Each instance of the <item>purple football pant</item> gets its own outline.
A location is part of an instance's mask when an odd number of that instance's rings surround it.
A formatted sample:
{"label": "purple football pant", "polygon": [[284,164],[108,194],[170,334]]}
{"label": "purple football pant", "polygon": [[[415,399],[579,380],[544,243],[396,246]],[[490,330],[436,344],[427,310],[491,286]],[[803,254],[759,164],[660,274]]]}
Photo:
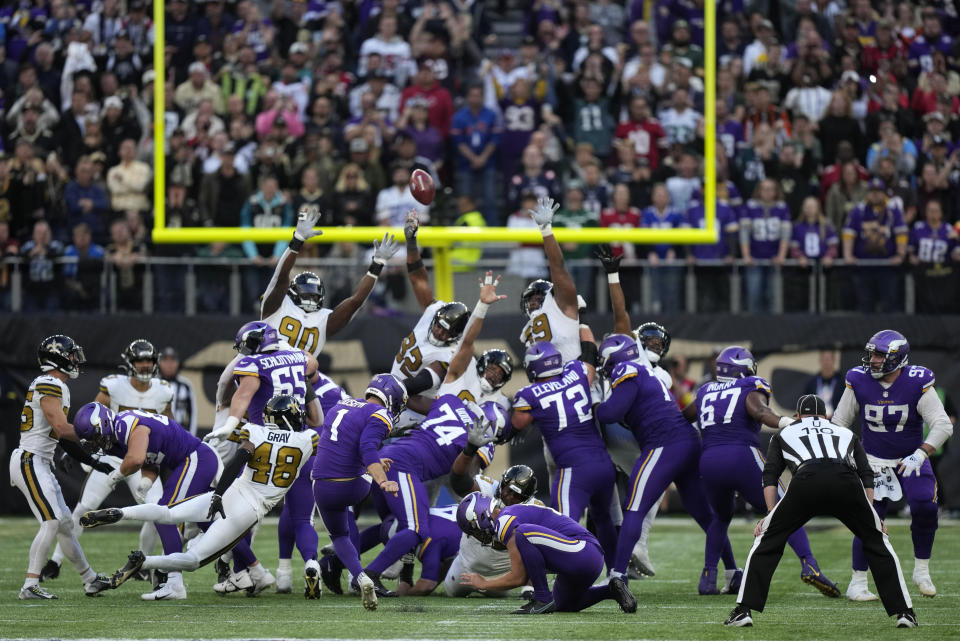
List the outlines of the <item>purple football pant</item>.
{"label": "purple football pant", "polygon": [[[932,554],[932,549],[938,524],[937,485],[930,460],[925,460],[918,476],[914,475],[908,476],[897,474],[902,487],[904,496],[910,508],[911,520],[911,530],[915,559],[929,559]],[[854,570],[867,571],[868,563],[863,551],[863,544],[859,538],[854,538],[852,549],[852,566]],[[881,519],[885,518],[888,508],[888,500],[875,501],[874,506]]]}
{"label": "purple football pant", "polygon": [[387,478],[398,483],[400,489],[396,497],[391,493],[384,493],[378,489],[374,492],[384,499],[390,512],[397,519],[397,532],[390,539],[379,554],[366,568],[368,573],[381,574],[394,563],[429,537],[429,496],[423,483],[416,475],[399,470],[394,466],[386,474]]}
{"label": "purple football pant", "polygon": [[[163,486],[163,493],[158,503],[162,505],[170,506],[194,496],[208,492],[215,482],[221,463],[215,451],[202,442],[186,459],[173,469]],[[164,555],[182,552],[182,539],[177,525],[156,523],[155,526],[160,537]]]}
{"label": "purple football pant", "polygon": [[[675,484],[687,511],[706,533],[714,517],[703,490],[699,474],[700,442],[692,438],[657,447],[645,446],[636,462],[628,483],[626,500],[624,504],[624,516],[618,540],[614,566],[613,570],[625,576],[632,551],[641,534],[644,517],[671,483]],[[727,568],[735,567],[729,540],[724,539],[724,563]]]}
{"label": "purple football pant", "polygon": [[358,542],[358,533],[353,512],[350,509],[364,500],[370,491],[371,483],[361,476],[347,481],[337,481],[318,479],[313,481],[313,494],[322,520],[330,536],[336,555],[348,570],[356,577],[363,569],[357,548]]}
{"label": "purple football pant", "polygon": [[[707,532],[705,550],[705,568],[716,568],[721,555],[724,542],[728,540],[727,534],[735,508],[735,493],[739,492],[743,499],[760,511],[767,511],[763,494],[762,470],[765,463],[764,457],[756,447],[730,444],[712,446],[703,450],[700,459],[699,468],[705,494],[714,512],[714,518]],[[799,558],[813,558],[805,531],[801,526],[786,540]],[[784,488],[780,487],[777,492],[782,496]]]}
{"label": "purple football pant", "polygon": [[608,566],[612,566],[616,549],[617,534],[611,513],[611,503],[615,487],[616,471],[611,461],[604,462],[598,461],[596,465],[586,465],[558,468],[554,476],[551,491],[551,504],[557,511],[579,522],[585,510],[589,507],[591,517]]}
{"label": "purple football pant", "polygon": [[[535,524],[521,524],[515,528],[513,538],[534,590],[534,598],[544,603],[553,600],[558,611],[578,612],[610,597],[610,592],[606,585],[596,587],[592,585],[601,574],[604,563],[602,551],[595,542],[569,538],[551,529]],[[552,592],[547,581],[547,572],[557,573]]]}
{"label": "purple football pant", "polygon": [[284,497],[284,503],[278,525],[279,559],[291,559],[294,543],[305,561],[316,558],[318,547],[318,535],[312,523],[312,515],[315,504],[310,477],[312,466],[312,458],[302,467],[298,476]]}

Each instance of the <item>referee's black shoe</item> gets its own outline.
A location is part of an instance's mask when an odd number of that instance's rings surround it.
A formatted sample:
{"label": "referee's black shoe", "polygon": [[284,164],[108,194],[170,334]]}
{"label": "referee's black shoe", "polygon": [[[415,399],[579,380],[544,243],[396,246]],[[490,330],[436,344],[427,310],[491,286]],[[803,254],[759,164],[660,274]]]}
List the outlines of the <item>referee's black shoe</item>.
{"label": "referee's black shoe", "polygon": [[898,628],[914,628],[918,626],[918,620],[912,608],[898,615],[896,626]]}
{"label": "referee's black shoe", "polygon": [[733,610],[726,621],[724,623],[725,626],[738,627],[752,627],[753,623],[751,615],[750,609],[738,604]]}

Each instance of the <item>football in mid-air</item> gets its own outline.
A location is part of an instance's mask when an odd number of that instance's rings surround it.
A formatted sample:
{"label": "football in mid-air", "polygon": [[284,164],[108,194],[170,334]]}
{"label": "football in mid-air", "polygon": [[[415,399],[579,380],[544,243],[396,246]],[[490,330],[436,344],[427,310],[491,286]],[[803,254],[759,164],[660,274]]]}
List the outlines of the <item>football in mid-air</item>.
{"label": "football in mid-air", "polygon": [[416,169],[412,172],[409,184],[412,195],[419,202],[424,205],[430,205],[434,199],[436,192],[436,187],[431,175],[422,169]]}

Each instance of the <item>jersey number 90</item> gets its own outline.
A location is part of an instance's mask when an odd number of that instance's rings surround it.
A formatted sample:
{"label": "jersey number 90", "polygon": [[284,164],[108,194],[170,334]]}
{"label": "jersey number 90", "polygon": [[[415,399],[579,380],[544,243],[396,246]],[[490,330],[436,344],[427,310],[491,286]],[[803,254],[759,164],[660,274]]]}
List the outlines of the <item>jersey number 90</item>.
{"label": "jersey number 90", "polygon": [[319,330],[315,327],[306,327],[305,329],[300,321],[290,316],[286,316],[279,322],[278,332],[287,339],[288,343],[293,347],[311,354],[315,351],[319,341]]}

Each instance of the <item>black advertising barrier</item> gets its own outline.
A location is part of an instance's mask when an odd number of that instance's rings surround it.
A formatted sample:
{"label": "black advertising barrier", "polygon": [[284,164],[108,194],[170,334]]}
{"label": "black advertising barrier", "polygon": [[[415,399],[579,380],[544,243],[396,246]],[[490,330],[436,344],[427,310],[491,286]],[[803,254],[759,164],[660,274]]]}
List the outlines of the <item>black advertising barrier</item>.
{"label": "black advertising barrier", "polygon": [[[866,338],[880,329],[893,328],[905,333],[911,344],[911,362],[926,365],[937,373],[937,386],[953,397],[960,396],[960,316],[838,316],[789,315],[779,316],[667,315],[633,321],[656,320],[667,326],[673,337],[670,356],[686,356],[691,362],[689,378],[699,380],[704,362],[714,348],[736,343],[749,346],[760,361],[760,373],[773,383],[775,408],[785,413],[791,411],[807,380],[817,371],[817,349],[833,349],[839,353],[841,370],[858,364]],[[95,397],[100,377],[116,371],[121,350],[134,339],[144,337],[159,347],[173,345],[184,363],[184,374],[193,380],[198,396],[200,430],[208,430],[212,422],[215,385],[222,368],[232,356],[233,336],[246,318],[210,316],[187,317],[159,315],[68,316],[64,315],[0,315],[0,362],[5,378],[0,380],[5,400],[0,448],[3,464],[0,474],[0,513],[11,509],[9,498],[19,507],[25,507],[19,497],[10,497],[6,478],[8,453],[16,447],[18,404],[8,397],[8,388],[24,388],[36,374],[36,347],[40,340],[53,333],[67,333],[84,346],[88,362],[80,379],[70,382],[73,411]],[[321,366],[350,391],[357,394],[373,373],[389,370],[400,343],[415,323],[417,318],[360,316],[326,345]],[[477,348],[507,345],[518,366],[522,363],[523,348],[519,336],[524,320],[517,314],[488,316]],[[510,448],[509,460],[526,462],[542,470],[541,439],[533,432]],[[956,471],[941,480],[950,504],[960,506],[960,464],[942,466]],[[584,316],[599,337],[613,328],[609,314]],[[517,370],[506,391],[510,395],[527,380],[522,369]],[[960,463],[960,446],[945,457]],[[65,492],[69,502],[76,491],[65,482]]]}

